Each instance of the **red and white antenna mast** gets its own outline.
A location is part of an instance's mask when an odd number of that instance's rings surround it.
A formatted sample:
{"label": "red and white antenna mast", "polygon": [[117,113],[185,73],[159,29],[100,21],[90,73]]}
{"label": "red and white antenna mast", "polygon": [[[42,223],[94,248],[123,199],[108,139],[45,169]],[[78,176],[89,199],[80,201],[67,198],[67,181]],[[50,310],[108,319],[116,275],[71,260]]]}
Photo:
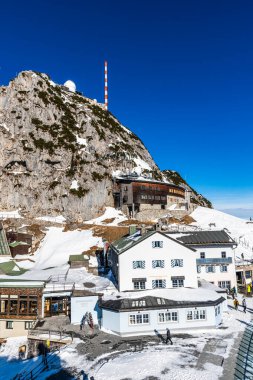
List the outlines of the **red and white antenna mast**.
{"label": "red and white antenna mast", "polygon": [[105,84],[104,89],[104,97],[105,109],[108,110],[108,68],[107,61],[105,61],[104,64],[105,69],[104,74],[104,82],[105,80],[104,86]]}

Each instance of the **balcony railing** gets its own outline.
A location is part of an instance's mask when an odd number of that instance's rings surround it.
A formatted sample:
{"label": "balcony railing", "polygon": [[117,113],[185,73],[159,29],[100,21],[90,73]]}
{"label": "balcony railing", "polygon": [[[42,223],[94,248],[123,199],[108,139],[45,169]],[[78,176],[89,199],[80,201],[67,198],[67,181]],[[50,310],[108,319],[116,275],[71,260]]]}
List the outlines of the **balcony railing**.
{"label": "balcony railing", "polygon": [[197,261],[197,265],[206,265],[223,264],[231,264],[232,262],[232,257],[229,257],[225,258],[202,258],[195,260]]}

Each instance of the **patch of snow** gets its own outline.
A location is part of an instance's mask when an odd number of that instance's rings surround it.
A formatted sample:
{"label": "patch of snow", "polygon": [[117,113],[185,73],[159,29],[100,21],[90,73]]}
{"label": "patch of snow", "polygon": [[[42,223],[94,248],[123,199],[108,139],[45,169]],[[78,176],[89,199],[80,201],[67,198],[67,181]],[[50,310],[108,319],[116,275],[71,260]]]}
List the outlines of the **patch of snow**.
{"label": "patch of snow", "polygon": [[62,224],[66,222],[66,219],[61,215],[57,216],[49,216],[37,217],[36,220],[46,221],[51,222],[58,223]]}
{"label": "patch of snow", "polygon": [[[110,226],[116,226],[121,222],[128,219],[127,218],[123,213],[121,213],[123,212],[112,207],[106,207],[105,211],[103,215],[99,217],[85,222],[85,224],[105,225]],[[107,223],[103,222],[104,220],[109,219],[113,219],[114,217],[114,219],[111,223]]]}
{"label": "patch of snow", "polygon": [[136,165],[137,166],[133,168],[133,172],[134,172],[139,175],[141,175],[141,174],[143,170],[147,170],[151,171],[152,170],[150,166],[145,161],[138,157],[133,159]]}
{"label": "patch of snow", "polygon": [[73,180],[71,184],[70,189],[75,189],[76,191],[79,187],[78,182],[77,180]]}
{"label": "patch of snow", "polygon": [[3,219],[13,218],[17,219],[20,218],[24,218],[20,215],[19,210],[14,210],[16,211],[0,211],[0,218]]}
{"label": "patch of snow", "polygon": [[131,135],[133,133],[131,131],[122,125],[120,125],[122,129],[126,132]]}
{"label": "patch of snow", "polygon": [[78,144],[82,145],[87,146],[87,140],[85,138],[81,138],[77,136],[79,135],[76,135],[76,139]]}

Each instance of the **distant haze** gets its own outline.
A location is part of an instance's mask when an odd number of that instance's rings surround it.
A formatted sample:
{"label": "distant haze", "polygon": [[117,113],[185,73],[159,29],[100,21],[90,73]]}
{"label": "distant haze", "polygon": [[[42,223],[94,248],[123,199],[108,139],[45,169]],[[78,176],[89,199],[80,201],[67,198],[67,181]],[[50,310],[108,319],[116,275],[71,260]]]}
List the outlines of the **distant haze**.
{"label": "distant haze", "polygon": [[244,219],[249,219],[251,217],[253,220],[253,209],[236,208],[234,209],[230,208],[232,209],[223,209],[219,211],[221,211],[235,216]]}

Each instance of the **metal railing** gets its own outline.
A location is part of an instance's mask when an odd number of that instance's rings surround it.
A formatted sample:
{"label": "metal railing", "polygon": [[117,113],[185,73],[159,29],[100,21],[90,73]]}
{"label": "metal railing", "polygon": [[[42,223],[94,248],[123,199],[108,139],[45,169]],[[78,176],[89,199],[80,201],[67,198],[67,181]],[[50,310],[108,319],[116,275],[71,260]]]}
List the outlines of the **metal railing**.
{"label": "metal railing", "polygon": [[38,338],[39,339],[45,340],[47,339],[51,340],[64,341],[64,339],[71,338],[71,342],[73,339],[73,337],[71,333],[66,333],[65,331],[61,330],[56,330],[36,329],[30,329],[32,330],[28,330],[28,338],[33,336]]}
{"label": "metal railing", "polygon": [[248,324],[242,337],[238,352],[237,357],[234,375],[234,379],[237,380],[248,379],[252,379],[253,377],[253,327],[252,323]]}
{"label": "metal railing", "polygon": [[35,366],[30,370],[29,371],[25,370],[21,373],[18,374],[14,376],[11,380],[34,380],[44,371],[50,368],[48,367],[53,364],[54,360],[60,352],[60,350],[55,348],[56,349],[52,349],[50,353],[45,357],[42,356],[43,361],[38,364]]}
{"label": "metal railing", "polygon": [[202,265],[219,264],[231,264],[232,262],[232,257],[228,257],[226,258],[204,258],[196,259],[197,265]]}

